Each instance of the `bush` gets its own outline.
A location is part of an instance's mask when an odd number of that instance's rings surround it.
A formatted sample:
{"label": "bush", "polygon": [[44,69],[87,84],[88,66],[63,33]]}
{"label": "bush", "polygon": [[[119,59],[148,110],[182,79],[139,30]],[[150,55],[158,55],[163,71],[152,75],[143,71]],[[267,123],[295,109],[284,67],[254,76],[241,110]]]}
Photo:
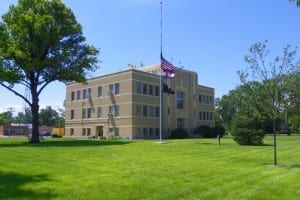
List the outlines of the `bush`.
{"label": "bush", "polygon": [[211,128],[207,125],[201,125],[198,130],[199,132],[199,134],[201,134],[203,138],[212,138],[213,136],[213,134]]}
{"label": "bush", "polygon": [[256,121],[254,119],[248,118],[245,116],[239,116],[241,117],[237,117],[233,122],[233,129],[232,133],[234,141],[241,145],[259,145],[263,144],[263,139],[265,135],[263,131],[262,130],[255,127],[256,125],[255,126]]}
{"label": "bush", "polygon": [[216,125],[212,130],[213,134],[216,136],[220,135],[220,137],[223,137],[224,133],[225,135],[225,130],[224,126],[220,125]]}
{"label": "bush", "polygon": [[121,139],[121,137],[113,135],[110,135],[106,138],[109,140],[117,140]]}
{"label": "bush", "polygon": [[172,130],[169,138],[172,139],[181,139],[188,138],[188,132],[186,130],[182,129],[175,129],[173,130]]}
{"label": "bush", "polygon": [[234,136],[233,138],[238,144],[243,145],[262,145],[263,143],[264,134],[262,130],[258,130],[243,128],[237,128],[234,134],[232,135]]}

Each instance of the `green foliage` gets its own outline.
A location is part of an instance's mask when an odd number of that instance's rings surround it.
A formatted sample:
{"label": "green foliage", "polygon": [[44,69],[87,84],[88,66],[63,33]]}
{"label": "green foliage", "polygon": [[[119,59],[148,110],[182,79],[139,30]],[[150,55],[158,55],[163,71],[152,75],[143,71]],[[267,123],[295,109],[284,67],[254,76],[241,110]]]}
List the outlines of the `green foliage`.
{"label": "green foliage", "polygon": [[122,138],[120,136],[110,135],[106,138],[109,140],[119,140]]}
{"label": "green foliage", "polygon": [[[97,69],[97,57],[99,50],[85,43],[85,38],[82,33],[82,27],[76,20],[75,16],[72,11],[68,8],[59,0],[19,0],[17,5],[10,6],[8,12],[2,16],[2,20],[0,23],[0,85],[21,98],[30,106],[32,114],[32,143],[39,143],[38,129],[39,117],[39,96],[46,86],[54,81],[67,82],[73,81],[80,82],[84,82],[86,73]],[[31,91],[31,99],[29,99],[14,88],[14,84],[21,84]]]}
{"label": "green foliage", "polygon": [[292,116],[291,121],[291,129],[292,133],[300,133],[300,114],[296,114]]}
{"label": "green foliage", "polygon": [[0,125],[7,125],[11,123],[10,114],[9,112],[3,112],[5,113],[0,113]]}
{"label": "green foliage", "polygon": [[199,125],[198,131],[200,135],[204,138],[210,138],[214,137],[213,135],[215,134],[213,133],[211,128],[207,125],[201,125],[200,127]]}
{"label": "green foliage", "polygon": [[181,128],[172,130],[169,138],[172,139],[182,139],[190,137],[188,136],[188,132],[184,129],[179,129]]}
{"label": "green foliage", "polygon": [[213,127],[212,131],[215,136],[219,136],[218,135],[222,137],[223,137],[224,133],[225,135],[225,130],[224,126],[220,125],[215,125],[217,126]]}
{"label": "green foliage", "polygon": [[239,116],[234,120],[233,125],[233,133],[232,131],[233,138],[238,144],[243,145],[262,145],[265,134],[264,133],[260,128],[259,130],[259,124],[257,124],[256,120],[245,116]]}

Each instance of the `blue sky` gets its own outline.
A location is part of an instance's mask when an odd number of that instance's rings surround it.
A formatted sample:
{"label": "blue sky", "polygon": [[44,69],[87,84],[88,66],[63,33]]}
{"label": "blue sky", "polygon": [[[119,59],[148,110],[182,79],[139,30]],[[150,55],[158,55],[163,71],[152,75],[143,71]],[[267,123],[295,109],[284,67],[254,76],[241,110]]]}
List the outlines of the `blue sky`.
{"label": "blue sky", "polygon": [[[220,97],[236,87],[240,82],[236,72],[247,67],[243,59],[249,48],[254,42],[268,40],[272,55],[280,55],[282,48],[288,44],[295,46],[300,46],[300,8],[286,0],[176,0],[164,0],[163,7],[163,49],[164,57],[171,61],[175,65],[198,73],[198,83],[204,85],[215,88],[215,96]],[[88,43],[96,47],[101,48],[99,58],[102,62],[98,71],[94,73],[90,73],[88,78],[128,69],[127,65],[131,64],[139,66],[140,64],[149,65],[160,62],[160,0],[62,0],[66,5],[72,9],[78,21],[82,25],[84,34]],[[45,89],[40,98],[41,108],[48,105],[54,108],[62,107],[65,96],[65,86],[61,83],[54,83]],[[0,113],[12,106],[18,112],[23,106],[22,100],[0,87]],[[15,4],[17,0],[0,0],[0,16],[7,12],[9,4]],[[23,88],[19,88],[23,94]]]}

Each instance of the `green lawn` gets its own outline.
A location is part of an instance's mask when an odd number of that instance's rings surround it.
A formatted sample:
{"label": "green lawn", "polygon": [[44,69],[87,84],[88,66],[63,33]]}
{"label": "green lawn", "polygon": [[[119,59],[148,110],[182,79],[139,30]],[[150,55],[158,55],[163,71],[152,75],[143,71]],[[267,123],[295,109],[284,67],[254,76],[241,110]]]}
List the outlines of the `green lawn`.
{"label": "green lawn", "polygon": [[278,167],[272,166],[273,160],[273,154],[272,137],[268,136],[265,140],[265,146],[239,146],[230,138],[222,138],[222,146],[217,145],[217,139],[169,140],[164,144],[158,144],[153,141],[135,141],[131,142],[86,140],[56,139],[45,139],[40,145],[29,145],[25,139],[0,139],[0,199],[131,199],[162,199],[166,200],[181,199],[268,199],[300,199],[300,136],[278,136]]}

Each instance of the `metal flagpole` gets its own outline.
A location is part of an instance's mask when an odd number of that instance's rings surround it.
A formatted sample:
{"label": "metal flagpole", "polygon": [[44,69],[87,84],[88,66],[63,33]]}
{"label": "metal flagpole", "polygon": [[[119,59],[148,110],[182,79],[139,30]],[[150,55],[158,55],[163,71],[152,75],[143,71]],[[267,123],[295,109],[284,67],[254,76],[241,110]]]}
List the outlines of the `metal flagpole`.
{"label": "metal flagpole", "polygon": [[163,99],[162,84],[163,86],[162,81],[163,83],[162,76],[162,4],[163,4],[162,0],[160,1],[161,15],[160,26],[161,30],[160,37],[161,41],[160,46],[160,61],[161,59],[160,68],[160,142],[162,142],[163,120],[163,115],[162,117],[163,112],[162,105],[163,105],[163,101],[162,97]]}

